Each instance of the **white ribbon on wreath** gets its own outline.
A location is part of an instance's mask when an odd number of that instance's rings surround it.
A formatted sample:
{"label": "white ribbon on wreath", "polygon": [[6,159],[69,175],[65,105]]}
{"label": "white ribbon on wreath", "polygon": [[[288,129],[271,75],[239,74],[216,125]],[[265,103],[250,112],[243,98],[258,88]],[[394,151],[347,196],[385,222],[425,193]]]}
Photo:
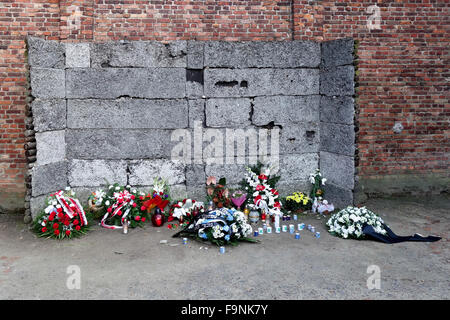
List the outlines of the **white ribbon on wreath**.
{"label": "white ribbon on wreath", "polygon": [[[77,213],[80,215],[81,225],[87,225],[88,223],[85,213],[82,206],[81,205],[78,200],[79,199],[74,199],[69,197],[65,197],[62,190],[61,190],[57,192],[56,191],[55,196],[58,202],[61,206],[63,210],[69,217],[71,220]],[[73,206],[75,208],[75,212],[71,207]]]}

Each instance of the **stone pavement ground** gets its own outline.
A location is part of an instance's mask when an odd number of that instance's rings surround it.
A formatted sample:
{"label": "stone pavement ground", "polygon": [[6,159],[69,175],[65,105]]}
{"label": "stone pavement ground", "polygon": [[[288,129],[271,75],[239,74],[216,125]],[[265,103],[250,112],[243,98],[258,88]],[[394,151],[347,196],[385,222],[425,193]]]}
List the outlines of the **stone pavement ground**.
{"label": "stone pavement ground", "polygon": [[[243,243],[236,247],[227,247],[225,254],[221,255],[217,247],[194,241],[183,246],[180,239],[170,238],[174,232],[165,228],[155,228],[149,225],[144,229],[131,230],[128,235],[94,226],[88,236],[70,241],[59,241],[37,238],[22,222],[22,216],[0,215],[0,299],[450,299],[450,255],[448,239],[450,227],[450,197],[445,195],[428,198],[410,198],[370,199],[365,206],[379,214],[398,235],[411,235],[415,233],[440,235],[443,239],[434,243],[420,243],[408,242],[391,245],[369,241],[346,240],[333,237],[325,231],[325,219],[318,220],[316,216],[301,217],[301,221],[315,226],[322,234],[320,239],[314,238],[310,232],[303,230],[301,240],[296,240],[288,233],[263,235],[259,244]],[[67,269],[71,265],[79,265],[81,272],[81,289],[67,289]],[[371,265],[379,266],[381,273],[380,289],[368,290],[367,285],[367,268]],[[168,240],[168,244],[160,244],[160,240]]]}

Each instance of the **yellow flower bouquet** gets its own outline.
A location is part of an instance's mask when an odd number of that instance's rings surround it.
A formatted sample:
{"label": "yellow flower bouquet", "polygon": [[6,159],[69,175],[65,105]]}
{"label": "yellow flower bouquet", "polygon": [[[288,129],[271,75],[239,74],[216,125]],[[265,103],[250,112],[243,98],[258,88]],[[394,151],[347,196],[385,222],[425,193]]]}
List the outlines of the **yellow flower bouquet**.
{"label": "yellow flower bouquet", "polygon": [[303,212],[303,211],[311,209],[312,205],[312,201],[307,195],[302,192],[294,192],[293,194],[286,197],[285,204],[285,209],[289,211],[298,212]]}

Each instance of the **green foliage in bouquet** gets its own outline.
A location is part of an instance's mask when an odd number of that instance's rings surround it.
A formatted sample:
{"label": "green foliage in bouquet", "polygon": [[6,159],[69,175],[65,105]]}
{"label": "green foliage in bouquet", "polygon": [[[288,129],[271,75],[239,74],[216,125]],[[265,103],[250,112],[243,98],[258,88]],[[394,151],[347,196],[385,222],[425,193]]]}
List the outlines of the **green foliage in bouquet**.
{"label": "green foliage in bouquet", "polygon": [[[268,184],[271,188],[275,188],[277,184],[281,177],[281,176],[272,175],[268,175],[267,177],[266,184]],[[256,165],[250,166],[249,167],[252,172],[259,176],[260,175],[265,173],[261,171],[264,169],[264,164],[259,161],[258,161]],[[243,178],[245,179],[241,180],[240,185],[242,190],[250,190],[251,188],[247,180],[248,179]]]}
{"label": "green foliage in bouquet", "polygon": [[91,217],[89,213],[85,213],[84,209],[75,197],[75,193],[69,188],[66,188],[66,192],[59,191],[46,198],[46,208],[39,213],[34,220],[32,226],[32,230],[40,237],[60,239],[70,239],[79,237],[85,234],[89,229]]}
{"label": "green foliage in bouquet", "polygon": [[235,209],[222,208],[199,214],[195,217],[185,229],[178,232],[172,237],[186,236],[191,237],[197,240],[206,241],[218,246],[228,245],[236,245],[241,241],[251,242],[255,243],[260,241],[249,237],[252,233],[252,228],[242,212]]}
{"label": "green foliage in bouquet", "polygon": [[316,198],[324,198],[325,193],[323,187],[321,186],[324,186],[327,179],[323,177],[320,171],[321,170],[317,168],[315,172],[310,174],[310,178],[309,179],[312,185],[312,188],[310,194],[310,198],[314,200]]}
{"label": "green foliage in bouquet", "polygon": [[[240,183],[241,189],[247,193],[247,198],[245,204],[251,208],[255,207],[255,201],[258,200],[257,197],[260,198],[264,195],[267,202],[269,197],[273,197],[275,199],[278,197],[278,192],[275,187],[279,180],[280,176],[270,174],[270,168],[266,168],[259,160],[256,165],[247,167],[247,171],[244,178]],[[281,202],[274,200],[276,201],[277,207],[281,207]],[[259,191],[258,195],[255,197],[255,191]],[[265,187],[262,189],[257,189],[262,186]]]}
{"label": "green foliage in bouquet", "polygon": [[223,207],[230,208],[232,205],[228,188],[226,186],[226,178],[223,177],[219,179],[218,184],[215,176],[211,176],[207,178],[206,186],[207,185],[206,192],[207,190],[207,200],[208,202],[212,201],[217,208],[221,208]]}
{"label": "green foliage in bouquet", "polygon": [[353,238],[357,239],[365,237],[363,230],[364,226],[368,225],[372,226],[375,232],[383,235],[387,232],[384,227],[384,221],[375,213],[369,210],[365,207],[360,208],[349,206],[332,215],[326,224],[328,227],[328,231],[333,235],[344,238]]}
{"label": "green foliage in bouquet", "polygon": [[102,223],[107,225],[120,226],[122,225],[122,219],[125,214],[128,221],[131,228],[142,227],[148,216],[146,209],[143,205],[143,193],[129,186],[121,186],[117,183],[109,186],[102,200],[101,205],[105,207],[105,215],[108,214],[107,216],[102,218]]}
{"label": "green foliage in bouquet", "polygon": [[167,208],[171,201],[170,192],[170,188],[167,181],[161,178],[155,178],[153,185],[153,190],[145,195],[140,194],[139,199],[142,202],[141,211],[146,211],[150,215],[154,214],[154,210],[157,206],[166,217],[170,216],[169,215],[169,211]]}
{"label": "green foliage in bouquet", "polygon": [[291,212],[309,210],[312,208],[312,202],[310,198],[305,194],[302,192],[294,192],[294,193],[288,196],[284,199],[284,209],[288,211],[293,211]]}

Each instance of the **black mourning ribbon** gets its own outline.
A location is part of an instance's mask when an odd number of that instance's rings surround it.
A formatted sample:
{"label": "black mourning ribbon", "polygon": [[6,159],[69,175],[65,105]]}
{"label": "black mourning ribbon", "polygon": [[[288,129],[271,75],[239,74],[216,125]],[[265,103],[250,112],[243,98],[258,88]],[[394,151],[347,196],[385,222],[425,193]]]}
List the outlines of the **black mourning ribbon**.
{"label": "black mourning ribbon", "polygon": [[376,232],[372,226],[366,224],[363,228],[362,231],[364,235],[373,240],[382,242],[390,244],[408,241],[427,242],[433,242],[441,240],[441,237],[431,235],[426,237],[416,233],[412,236],[399,236],[394,233],[389,227],[383,224],[384,229],[388,232],[384,235]]}

